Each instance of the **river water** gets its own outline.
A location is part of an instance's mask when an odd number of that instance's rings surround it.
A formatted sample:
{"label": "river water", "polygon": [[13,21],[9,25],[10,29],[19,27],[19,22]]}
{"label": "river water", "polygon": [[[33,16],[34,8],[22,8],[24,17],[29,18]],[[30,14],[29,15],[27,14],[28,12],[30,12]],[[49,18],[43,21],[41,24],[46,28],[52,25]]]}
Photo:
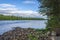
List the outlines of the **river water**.
{"label": "river water", "polygon": [[0,21],[0,34],[4,34],[3,33],[8,31],[12,29],[13,27],[17,27],[26,28],[37,28],[35,29],[39,28],[37,29],[45,28],[46,26],[46,22],[48,21],[44,20],[2,20],[4,21]]}

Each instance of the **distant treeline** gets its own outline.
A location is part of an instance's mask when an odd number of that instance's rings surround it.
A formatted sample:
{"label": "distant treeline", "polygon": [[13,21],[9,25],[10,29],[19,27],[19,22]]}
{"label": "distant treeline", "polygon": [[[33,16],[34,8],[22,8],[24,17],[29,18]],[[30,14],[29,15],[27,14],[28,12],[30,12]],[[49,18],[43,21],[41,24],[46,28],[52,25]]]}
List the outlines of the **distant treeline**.
{"label": "distant treeline", "polygon": [[5,16],[0,14],[0,20],[46,20],[43,18],[34,18],[28,17],[30,18],[25,17],[21,17],[13,16]]}

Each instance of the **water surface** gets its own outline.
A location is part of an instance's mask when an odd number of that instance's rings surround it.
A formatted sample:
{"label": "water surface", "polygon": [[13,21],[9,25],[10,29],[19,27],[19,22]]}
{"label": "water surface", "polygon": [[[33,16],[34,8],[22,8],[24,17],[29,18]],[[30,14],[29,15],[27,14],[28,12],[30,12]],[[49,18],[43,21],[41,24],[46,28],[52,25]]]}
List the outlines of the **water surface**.
{"label": "water surface", "polygon": [[15,21],[11,20],[2,20],[4,21],[0,21],[0,34],[1,34],[12,29],[13,27],[17,27],[26,28],[39,28],[39,29],[47,27],[46,26],[45,22],[46,24],[46,20],[13,20]]}

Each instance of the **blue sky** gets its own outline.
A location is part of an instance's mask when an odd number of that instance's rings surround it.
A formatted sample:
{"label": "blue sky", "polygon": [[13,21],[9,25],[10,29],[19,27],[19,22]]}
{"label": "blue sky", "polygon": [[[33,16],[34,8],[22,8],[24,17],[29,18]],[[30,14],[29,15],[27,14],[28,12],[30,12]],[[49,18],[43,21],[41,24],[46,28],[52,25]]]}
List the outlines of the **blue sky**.
{"label": "blue sky", "polygon": [[40,17],[41,19],[41,17],[45,18],[45,16],[43,16],[39,13],[38,12],[39,9],[38,8],[39,5],[37,0],[0,0],[0,14],[7,15],[22,16],[25,17]]}
{"label": "blue sky", "polygon": [[0,4],[11,4],[16,5],[19,9],[24,10],[30,10],[37,11],[38,9],[38,4],[37,0],[0,0]]}

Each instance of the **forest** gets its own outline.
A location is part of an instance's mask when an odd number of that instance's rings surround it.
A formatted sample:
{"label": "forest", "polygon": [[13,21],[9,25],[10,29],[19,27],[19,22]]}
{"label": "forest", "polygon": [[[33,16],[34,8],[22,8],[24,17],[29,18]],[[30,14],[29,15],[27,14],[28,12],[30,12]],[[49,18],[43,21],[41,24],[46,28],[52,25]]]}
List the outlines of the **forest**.
{"label": "forest", "polygon": [[8,16],[0,15],[0,20],[47,20],[43,18],[38,18],[26,17],[22,17],[12,16]]}

